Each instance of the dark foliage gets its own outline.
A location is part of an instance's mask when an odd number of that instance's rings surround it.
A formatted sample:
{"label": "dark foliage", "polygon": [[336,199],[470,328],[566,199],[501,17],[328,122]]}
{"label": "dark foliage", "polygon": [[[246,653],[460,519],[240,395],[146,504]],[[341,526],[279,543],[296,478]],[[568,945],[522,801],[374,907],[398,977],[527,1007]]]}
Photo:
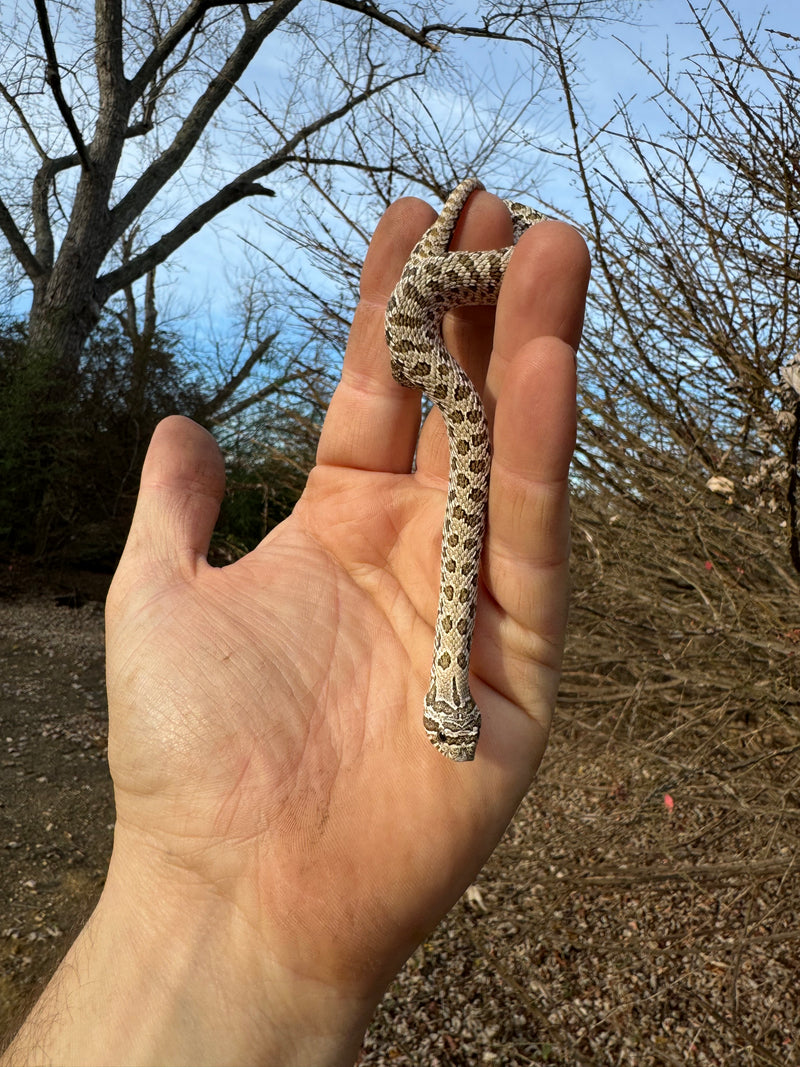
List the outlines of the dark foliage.
{"label": "dark foliage", "polygon": [[172,412],[195,416],[205,398],[192,367],[180,357],[177,339],[155,334],[146,353],[137,352],[111,319],[103,322],[84,351],[77,387],[70,391],[50,375],[46,361],[31,354],[23,325],[7,323],[0,338],[0,545],[5,550],[101,568],[112,567],[122,547],[135,500],[141,466],[152,430],[160,419]]}
{"label": "dark foliage", "polygon": [[[116,321],[108,317],[95,332],[82,357],[79,380],[72,396],[48,374],[46,362],[32,358],[23,324],[6,322],[0,325],[0,553],[26,555],[45,562],[112,571],[123,547],[135,503],[143,460],[155,425],[169,414],[184,414],[203,424],[208,407],[208,386],[183,352],[179,337],[156,332],[142,351],[127,338]],[[230,561],[254,547],[268,531],[291,513],[314,459],[318,417],[299,417],[300,400],[294,410],[264,408],[252,422],[272,447],[255,441],[253,433],[223,436],[228,469],[227,484],[212,554],[216,562]]]}

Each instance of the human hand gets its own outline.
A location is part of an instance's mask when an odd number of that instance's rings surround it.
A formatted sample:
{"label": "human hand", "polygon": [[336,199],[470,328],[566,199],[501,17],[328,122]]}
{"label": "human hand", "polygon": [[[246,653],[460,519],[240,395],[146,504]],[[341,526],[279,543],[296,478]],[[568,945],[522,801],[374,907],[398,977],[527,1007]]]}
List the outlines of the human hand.
{"label": "human hand", "polygon": [[[315,467],[295,512],[246,557],[220,570],[205,559],[224,486],[223,461],[211,436],[185,418],[167,419],[155,432],[145,464],[136,516],[107,603],[110,756],[118,818],[104,913],[123,911],[176,942],[194,1036],[214,1018],[213,1001],[191,989],[189,958],[222,988],[221,1000],[239,1021],[235,1058],[266,1058],[270,1024],[303,1029],[307,1043],[281,1061],[346,1062],[388,980],[474,877],[503,833],[542,757],[557,689],[566,617],[568,550],[567,474],[575,426],[574,352],[580,335],[588,270],[586,248],[574,229],[553,221],[538,224],[525,235],[512,256],[496,309],[461,309],[447,317],[445,340],[481,389],[493,435],[492,481],[472,662],[472,691],[482,711],[483,728],[474,764],[452,764],[433,749],[421,725],[438,596],[439,548],[449,465],[446,436],[438,411],[427,417],[419,437],[420,396],[393,383],[383,335],[384,305],[413,245],[435,214],[418,200],[403,200],[389,208],[371,241],[343,373],[326,418]],[[511,222],[500,200],[481,192],[470,199],[455,234],[454,247],[500,247],[511,242]],[[154,975],[163,998],[177,978]]]}

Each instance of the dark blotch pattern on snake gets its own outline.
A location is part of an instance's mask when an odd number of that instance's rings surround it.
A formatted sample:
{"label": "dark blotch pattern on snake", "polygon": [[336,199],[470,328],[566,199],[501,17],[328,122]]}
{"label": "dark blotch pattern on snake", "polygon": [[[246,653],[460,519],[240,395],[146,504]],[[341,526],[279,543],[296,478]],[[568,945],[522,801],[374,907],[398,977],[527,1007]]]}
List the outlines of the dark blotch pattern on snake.
{"label": "dark blotch pattern on snake", "polygon": [[[444,755],[457,762],[474,760],[482,717],[469,689],[469,663],[475,619],[480,563],[486,517],[491,459],[490,438],[482,402],[466,373],[445,348],[441,332],[443,316],[450,308],[463,305],[495,305],[513,247],[484,251],[448,251],[457,220],[471,193],[484,187],[475,177],[462,182],[449,197],[436,221],[415,246],[386,308],[385,327],[394,379],[404,386],[421,389],[441,412],[446,425],[450,450],[450,477],[442,538],[440,586],[430,685],[424,701],[423,724],[431,743]],[[505,200],[514,226],[514,242],[543,215],[523,205]]]}

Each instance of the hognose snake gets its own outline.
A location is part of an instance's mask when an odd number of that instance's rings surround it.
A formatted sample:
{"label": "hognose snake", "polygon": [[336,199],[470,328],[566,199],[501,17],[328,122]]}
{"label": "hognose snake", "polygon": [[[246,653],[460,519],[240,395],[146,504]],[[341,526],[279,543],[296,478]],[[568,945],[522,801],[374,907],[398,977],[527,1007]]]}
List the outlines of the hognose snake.
{"label": "hognose snake", "polygon": [[[447,251],[458,219],[470,193],[485,187],[476,179],[471,177],[458,185],[446,202],[438,218],[413,249],[386,307],[385,327],[394,379],[405,387],[421,389],[439,409],[445,421],[450,449],[450,475],[442,538],[440,585],[430,685],[424,701],[423,724],[430,741],[443,754],[456,762],[473,761],[480,731],[481,714],[469,690],[469,664],[477,601],[479,571],[487,508],[491,454],[489,431],[481,400],[466,373],[445,348],[441,331],[443,317],[450,308],[465,305],[495,305],[513,247],[484,251]],[[510,201],[504,201],[512,217],[514,245],[525,230],[544,217],[529,207]]]}

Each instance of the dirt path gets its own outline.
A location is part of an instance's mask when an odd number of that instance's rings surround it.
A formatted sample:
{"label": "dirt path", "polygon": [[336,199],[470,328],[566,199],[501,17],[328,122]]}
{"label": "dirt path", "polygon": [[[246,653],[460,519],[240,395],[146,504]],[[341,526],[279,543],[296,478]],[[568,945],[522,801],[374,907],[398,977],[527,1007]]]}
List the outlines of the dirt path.
{"label": "dirt path", "polygon": [[113,817],[112,790],[106,760],[106,718],[102,606],[92,602],[78,609],[57,605],[51,595],[32,599],[0,600],[0,847],[0,898],[4,902],[0,922],[0,1034],[6,1032],[54,966],[92,908],[102,886],[111,845]]}

